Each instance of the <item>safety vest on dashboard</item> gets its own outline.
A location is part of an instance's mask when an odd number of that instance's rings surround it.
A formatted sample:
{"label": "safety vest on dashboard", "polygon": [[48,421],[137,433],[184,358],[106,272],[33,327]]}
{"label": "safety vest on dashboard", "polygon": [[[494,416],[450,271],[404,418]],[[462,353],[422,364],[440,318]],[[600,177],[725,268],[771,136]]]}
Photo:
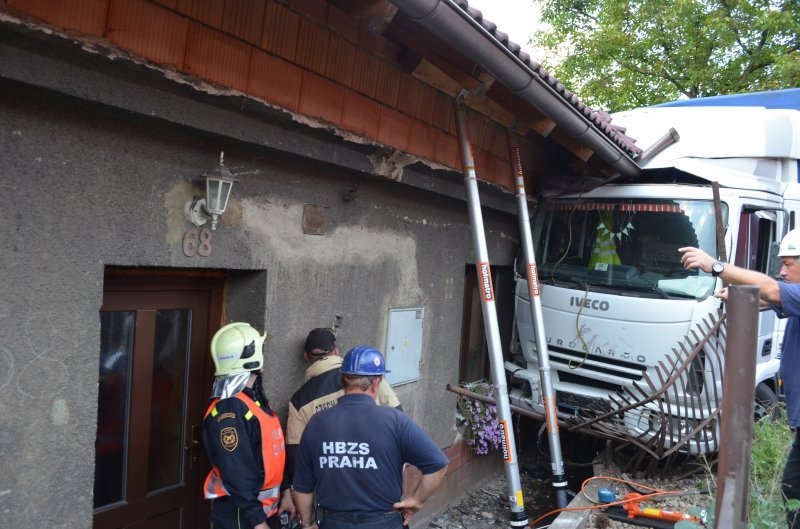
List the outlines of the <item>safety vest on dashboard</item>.
{"label": "safety vest on dashboard", "polygon": [[595,239],[588,267],[591,270],[604,269],[604,267],[598,267],[597,264],[613,265],[617,265],[621,264],[614,239],[615,235],[609,226],[613,226],[612,221],[608,212],[599,212],[600,222],[596,229]]}

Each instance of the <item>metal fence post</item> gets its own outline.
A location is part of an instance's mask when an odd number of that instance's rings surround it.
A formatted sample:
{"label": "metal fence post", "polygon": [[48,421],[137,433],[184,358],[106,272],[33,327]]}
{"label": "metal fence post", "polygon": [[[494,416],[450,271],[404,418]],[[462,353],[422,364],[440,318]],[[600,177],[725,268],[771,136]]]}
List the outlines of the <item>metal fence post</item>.
{"label": "metal fence post", "polygon": [[757,347],[759,292],[758,286],[743,285],[733,286],[729,287],[727,306],[728,321],[723,384],[720,445],[718,462],[715,525],[715,529],[745,529],[747,520],[749,484],[750,454],[752,443],[755,393],[755,352]]}

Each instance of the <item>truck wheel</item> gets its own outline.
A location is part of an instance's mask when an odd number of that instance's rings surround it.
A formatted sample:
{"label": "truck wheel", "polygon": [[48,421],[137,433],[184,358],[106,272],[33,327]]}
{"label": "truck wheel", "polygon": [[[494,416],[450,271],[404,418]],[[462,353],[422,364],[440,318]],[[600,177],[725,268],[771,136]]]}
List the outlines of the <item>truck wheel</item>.
{"label": "truck wheel", "polygon": [[778,406],[778,398],[774,391],[765,383],[759,383],[755,389],[755,395],[754,418],[757,420],[768,415],[773,420],[780,418],[780,410]]}

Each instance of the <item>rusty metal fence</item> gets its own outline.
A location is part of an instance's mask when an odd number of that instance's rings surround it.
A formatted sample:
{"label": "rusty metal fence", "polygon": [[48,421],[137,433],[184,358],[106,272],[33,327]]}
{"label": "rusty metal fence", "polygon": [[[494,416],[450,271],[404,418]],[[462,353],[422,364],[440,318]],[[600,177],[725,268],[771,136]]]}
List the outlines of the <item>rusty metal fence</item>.
{"label": "rusty metal fence", "polygon": [[722,393],[723,361],[727,340],[727,320],[724,314],[708,314],[682,341],[675,346],[665,360],[643,374],[643,379],[608,396],[611,403],[599,401],[591,404],[567,421],[568,429],[615,440],[619,451],[632,444],[639,449],[621,465],[624,470],[654,470],[666,462],[669,467],[679,459],[686,459],[701,454],[714,454],[718,451],[720,435],[719,421]]}

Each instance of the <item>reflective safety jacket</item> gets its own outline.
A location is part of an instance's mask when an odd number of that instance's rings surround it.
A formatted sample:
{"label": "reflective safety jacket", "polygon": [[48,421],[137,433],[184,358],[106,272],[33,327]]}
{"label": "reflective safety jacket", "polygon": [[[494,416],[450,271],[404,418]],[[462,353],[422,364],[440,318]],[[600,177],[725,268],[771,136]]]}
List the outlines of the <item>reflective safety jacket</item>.
{"label": "reflective safety jacket", "polygon": [[[204,439],[213,467],[205,480],[204,489],[205,498],[212,499],[230,496],[247,520],[255,525],[278,512],[280,488],[284,470],[285,458],[284,438],[278,417],[271,411],[264,408],[243,391],[227,399],[215,399],[207,410],[204,421]],[[248,508],[256,498],[261,504],[263,515]],[[260,444],[260,455],[256,450]],[[263,471],[263,482],[260,477]],[[227,490],[226,483],[231,491]]]}
{"label": "reflective safety jacket", "polygon": [[615,240],[615,235],[612,230],[613,222],[611,212],[599,211],[600,222],[596,229],[595,239],[589,263],[589,270],[605,270],[607,267],[598,267],[597,264],[606,265],[619,265],[621,262],[617,250]]}

